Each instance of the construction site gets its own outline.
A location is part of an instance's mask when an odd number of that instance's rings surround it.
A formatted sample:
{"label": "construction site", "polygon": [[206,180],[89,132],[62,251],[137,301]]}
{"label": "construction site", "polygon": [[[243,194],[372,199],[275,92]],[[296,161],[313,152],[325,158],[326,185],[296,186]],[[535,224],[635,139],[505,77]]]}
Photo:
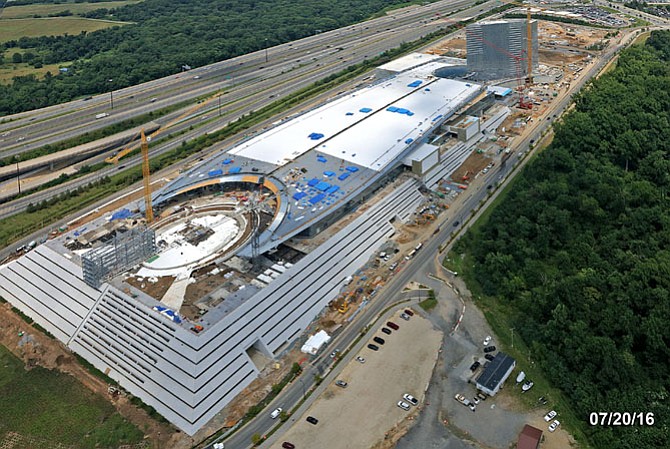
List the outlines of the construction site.
{"label": "construction site", "polygon": [[[379,67],[371,82],[273,126],[203,160],[170,178],[151,185],[147,139],[143,131],[127,137],[126,148],[107,158],[111,164],[142,147],[144,188],[124,198],[116,199],[52,232],[47,240],[21,248],[0,267],[0,295],[131,394],[138,397],[190,436],[211,422],[230,427],[290,368],[291,363],[318,355],[297,352],[310,335],[322,331],[335,336],[375,299],[379,289],[420,251],[423,239],[439,231],[438,219],[472,180],[486,174],[494,165],[507,163],[516,138],[523,136],[528,124],[545,116],[548,106],[563,94],[598,53],[598,44],[605,44],[605,30],[541,21],[521,21],[520,31],[528,34],[517,54],[480,39],[475,43],[506,57],[515,74],[483,83],[472,73],[457,79],[437,75],[446,70],[467,67],[468,30],[424,53],[414,53]],[[38,165],[46,168],[57,156],[52,156]],[[97,158],[104,154],[98,149],[89,149]],[[234,400],[243,392],[245,400]]]}

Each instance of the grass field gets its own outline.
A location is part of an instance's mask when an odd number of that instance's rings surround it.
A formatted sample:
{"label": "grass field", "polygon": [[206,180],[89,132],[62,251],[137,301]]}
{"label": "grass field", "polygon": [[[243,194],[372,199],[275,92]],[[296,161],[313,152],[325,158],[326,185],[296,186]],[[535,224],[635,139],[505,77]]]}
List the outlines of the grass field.
{"label": "grass field", "polygon": [[108,9],[120,7],[129,4],[139,3],[141,0],[129,0],[125,1],[115,1],[95,3],[73,3],[51,4],[39,4],[15,6],[6,7],[0,16],[3,19],[31,18],[35,15],[45,17],[51,14],[56,14],[65,11],[70,11],[72,14],[77,15],[94,10],[103,8]]}
{"label": "grass field", "polygon": [[[50,71],[53,75],[57,75],[62,64],[55,64],[45,65],[41,68],[35,68],[25,63],[17,64],[5,64],[0,67],[0,84],[10,84],[13,77],[34,74],[39,78],[43,78],[46,73]],[[10,54],[9,58],[11,58]]]}
{"label": "grass field", "polygon": [[96,448],[116,448],[122,444],[129,444],[141,441],[143,437],[142,432],[118,414],[110,403],[89,391],[69,375],[38,367],[26,372],[23,363],[5,348],[0,345],[0,443],[6,433],[10,431],[16,432],[23,436],[36,437],[49,443],[54,447],[58,443],[83,449]]}
{"label": "grass field", "polygon": [[78,34],[82,31],[93,31],[118,25],[123,25],[127,23],[119,22],[96,20],[73,17],[60,17],[58,18],[26,19],[0,19],[0,43],[23,37],[32,37],[48,35],[62,35],[67,34],[74,35]]}

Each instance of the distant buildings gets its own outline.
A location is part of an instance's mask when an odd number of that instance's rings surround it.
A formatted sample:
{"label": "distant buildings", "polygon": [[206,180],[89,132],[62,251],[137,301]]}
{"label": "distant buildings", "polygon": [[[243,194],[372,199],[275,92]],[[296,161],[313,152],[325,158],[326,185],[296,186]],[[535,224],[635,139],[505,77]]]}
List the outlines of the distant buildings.
{"label": "distant buildings", "polygon": [[[510,19],[508,20],[485,21],[468,25],[466,29],[467,63],[468,71],[477,73],[477,79],[492,79],[525,77],[527,73],[528,58],[527,51],[527,23],[525,19]],[[532,68],[538,68],[538,29],[536,20],[531,20],[532,53]]]}

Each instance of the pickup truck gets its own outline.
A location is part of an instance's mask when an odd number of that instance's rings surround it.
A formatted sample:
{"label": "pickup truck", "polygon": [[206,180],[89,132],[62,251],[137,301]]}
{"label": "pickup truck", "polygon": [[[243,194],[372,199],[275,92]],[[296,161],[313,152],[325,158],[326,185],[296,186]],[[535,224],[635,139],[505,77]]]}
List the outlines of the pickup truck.
{"label": "pickup truck", "polygon": [[463,405],[468,406],[470,405],[470,401],[460,394],[457,394],[454,396],[455,400],[456,400],[463,404]]}

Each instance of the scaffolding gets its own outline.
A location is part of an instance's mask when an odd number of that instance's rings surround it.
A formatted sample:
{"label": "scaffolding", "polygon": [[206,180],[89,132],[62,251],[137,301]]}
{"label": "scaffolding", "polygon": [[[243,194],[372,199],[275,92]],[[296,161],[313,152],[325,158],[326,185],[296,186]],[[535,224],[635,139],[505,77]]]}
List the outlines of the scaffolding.
{"label": "scaffolding", "polygon": [[152,229],[144,227],[137,227],[125,232],[117,232],[111,242],[85,253],[82,257],[83,278],[86,283],[96,289],[107,279],[153,256],[157,251],[155,233]]}

